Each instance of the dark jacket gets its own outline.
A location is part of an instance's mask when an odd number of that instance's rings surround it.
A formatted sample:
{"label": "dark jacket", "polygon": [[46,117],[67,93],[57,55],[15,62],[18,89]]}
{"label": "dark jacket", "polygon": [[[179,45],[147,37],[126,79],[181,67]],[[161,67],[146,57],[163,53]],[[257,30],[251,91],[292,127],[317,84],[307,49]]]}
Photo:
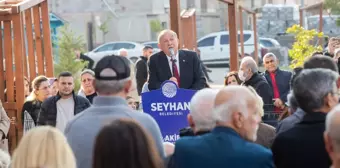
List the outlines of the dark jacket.
{"label": "dark jacket", "polygon": [[[277,84],[280,96],[280,98],[284,103],[287,102],[287,96],[290,90],[290,82],[292,75],[292,73],[288,71],[280,70],[278,67],[275,73],[276,84]],[[267,71],[265,71],[265,77],[268,82],[269,85],[273,88],[272,79],[271,81],[270,73]],[[274,89],[273,92],[274,94]]]}
{"label": "dark jacket", "polygon": [[[180,84],[180,88],[186,89],[199,90],[205,88],[206,84],[206,80],[203,73],[201,65],[196,53],[192,51],[179,50],[179,62]],[[167,57],[163,51],[162,51],[155,54],[150,57],[149,66],[149,90],[155,90],[160,88],[163,82],[170,79],[172,75]]]}
{"label": "dark jacket", "polygon": [[[47,125],[56,126],[57,112],[57,102],[61,97],[59,94],[58,95],[50,97],[43,102],[41,106],[41,110],[38,117],[37,121],[38,125]],[[86,109],[91,105],[89,101],[85,98],[81,96],[75,95],[73,92],[74,104],[74,115],[75,115],[81,112]]]}
{"label": "dark jacket", "polygon": [[26,101],[23,106],[21,116],[23,126],[24,124],[24,112],[27,111],[29,113],[33,120],[35,125],[37,124],[37,120],[39,113],[41,109],[42,102],[38,100],[33,100],[31,101]]}
{"label": "dark jacket", "polygon": [[262,74],[258,73],[254,73],[252,77],[247,81],[242,84],[246,86],[251,86],[255,89],[257,93],[262,99],[264,103],[264,111],[267,112],[272,112],[273,110],[273,94],[271,86],[268,83],[266,79]]}
{"label": "dark jacket", "polygon": [[229,168],[227,167],[236,168],[273,168],[272,152],[265,148],[260,145],[247,141],[240,137],[240,135],[231,128],[223,127],[216,127],[209,133],[205,134],[201,136],[189,137],[183,137],[176,141],[175,147],[175,151],[173,157],[177,168]]}
{"label": "dark jacket", "polygon": [[294,113],[286,118],[279,122],[276,128],[276,134],[279,134],[288,130],[295,126],[295,124],[299,123],[302,120],[305,113],[302,109],[298,108]]}
{"label": "dark jacket", "polygon": [[147,81],[148,75],[147,58],[143,56],[140,56],[140,58],[136,63],[136,67],[135,65],[136,71],[136,79],[138,95],[140,96],[141,94],[144,83]]}
{"label": "dark jacket", "polygon": [[272,148],[273,156],[275,164],[277,168],[329,168],[331,165],[331,161],[326,151],[323,136],[325,129],[325,124],[326,114],[318,112],[310,112],[306,113],[300,123],[296,124],[290,129],[277,135],[273,143]]}

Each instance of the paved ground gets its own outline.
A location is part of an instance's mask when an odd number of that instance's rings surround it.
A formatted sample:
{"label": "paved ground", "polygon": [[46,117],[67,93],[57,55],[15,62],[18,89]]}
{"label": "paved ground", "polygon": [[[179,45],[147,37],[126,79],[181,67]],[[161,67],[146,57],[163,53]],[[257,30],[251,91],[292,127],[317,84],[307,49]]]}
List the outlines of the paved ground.
{"label": "paved ground", "polygon": [[228,67],[225,67],[221,68],[208,68],[212,70],[211,74],[210,72],[209,75],[210,77],[213,81],[213,83],[210,83],[210,86],[213,88],[219,88],[223,87],[224,83],[224,77],[229,70],[229,68]]}

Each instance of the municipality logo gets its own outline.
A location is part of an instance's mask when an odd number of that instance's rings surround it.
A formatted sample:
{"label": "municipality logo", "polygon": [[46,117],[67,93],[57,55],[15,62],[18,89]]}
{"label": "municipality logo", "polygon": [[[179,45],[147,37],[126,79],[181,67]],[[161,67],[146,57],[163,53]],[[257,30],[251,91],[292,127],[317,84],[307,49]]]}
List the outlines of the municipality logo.
{"label": "municipality logo", "polygon": [[173,98],[177,93],[177,88],[176,84],[175,84],[172,82],[169,82],[165,83],[162,87],[162,92],[165,97],[169,98]]}

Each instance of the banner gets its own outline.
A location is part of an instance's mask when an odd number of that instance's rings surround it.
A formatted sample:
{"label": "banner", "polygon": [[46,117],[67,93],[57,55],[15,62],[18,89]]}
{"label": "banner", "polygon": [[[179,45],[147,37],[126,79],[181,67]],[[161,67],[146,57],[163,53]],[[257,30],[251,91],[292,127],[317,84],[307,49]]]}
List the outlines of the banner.
{"label": "banner", "polygon": [[170,81],[166,81],[162,84],[160,89],[151,91],[150,92],[146,92],[142,94],[142,101],[143,111],[151,115],[155,119],[159,126],[161,130],[164,142],[175,142],[179,137],[179,130],[189,126],[187,120],[187,116],[189,112],[190,105],[190,101],[192,97],[196,91],[194,90],[182,89],[178,88],[174,82]]}

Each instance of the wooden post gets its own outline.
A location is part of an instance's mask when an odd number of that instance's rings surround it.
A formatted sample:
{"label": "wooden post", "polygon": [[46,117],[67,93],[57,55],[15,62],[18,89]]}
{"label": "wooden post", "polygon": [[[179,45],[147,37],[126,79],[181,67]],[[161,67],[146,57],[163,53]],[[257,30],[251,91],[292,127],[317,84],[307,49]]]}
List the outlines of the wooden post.
{"label": "wooden post", "polygon": [[196,44],[197,43],[196,40],[197,35],[196,34],[196,28],[195,9],[191,9],[187,10],[184,10],[181,14],[181,28],[184,33],[184,30],[192,30],[182,34],[182,37],[184,37],[180,40],[184,47],[190,50],[195,50]]}
{"label": "wooden post", "polygon": [[40,25],[41,27],[40,18],[40,8],[39,10],[40,5],[36,5],[38,6],[33,7],[33,13],[34,23],[35,41],[36,53],[38,69],[38,73],[39,75],[43,75],[45,74],[44,70],[44,66],[43,62],[44,62],[42,50],[42,43],[41,32]]}
{"label": "wooden post", "polygon": [[236,24],[236,12],[237,8],[236,7],[235,0],[234,0],[232,4],[230,3],[228,3],[228,15],[229,31],[229,35],[230,53],[230,71],[237,71],[238,69],[239,64],[238,59],[238,40],[237,38],[238,34]]}
{"label": "wooden post", "polygon": [[[24,79],[23,75],[24,75],[23,65],[24,57],[26,57],[24,54],[23,47],[25,43],[23,39],[22,31],[22,27],[21,14],[19,13],[13,16],[13,28],[14,26],[13,32],[15,44],[14,50],[15,58],[15,72],[16,78],[15,83],[16,89],[15,87],[16,93],[15,101],[18,106],[17,107],[17,111],[16,115],[17,121],[18,123],[22,123],[21,116],[22,106],[24,103],[25,98],[24,91]],[[19,137],[15,137],[17,138],[17,142],[19,142],[18,138],[22,136],[22,124],[18,124],[19,126],[19,132],[18,130]]]}
{"label": "wooden post", "polygon": [[244,41],[243,26],[243,10],[241,6],[239,8],[239,18],[240,16],[239,20],[240,24],[239,22],[240,28],[240,38],[241,52],[241,56],[244,56]]}
{"label": "wooden post", "polygon": [[[0,62],[1,60],[0,65],[0,83],[1,81],[0,88],[0,101],[3,101],[4,103],[4,92],[3,92],[5,89],[4,85],[1,83],[4,83],[5,79],[4,74],[4,61],[3,61],[5,57],[4,58],[3,51],[3,38],[0,38]],[[3,23],[0,19],[0,37],[4,37],[3,30],[2,32],[3,24]]]}
{"label": "wooden post", "polygon": [[50,26],[49,14],[48,10],[48,6],[47,1],[43,1],[41,4],[41,10],[42,26],[43,32],[44,50],[44,55],[46,63],[46,66],[49,68],[46,68],[46,75],[49,77],[53,77],[53,61],[52,48],[52,44],[50,32],[51,31]]}
{"label": "wooden post", "polygon": [[256,17],[256,13],[253,13],[253,25],[254,37],[254,41],[255,55],[254,53],[256,63],[258,64],[259,62],[259,57],[258,52],[259,54],[258,49],[258,39],[257,28],[256,21],[257,21]]}
{"label": "wooden post", "polygon": [[32,25],[33,27],[32,20],[32,14],[31,9],[29,9],[25,11],[25,15],[26,31],[26,35],[28,50],[28,57],[29,75],[30,73],[29,77],[31,81],[35,78],[37,74],[36,73],[36,59],[34,51],[33,40],[33,32]]}
{"label": "wooden post", "polygon": [[179,48],[182,48],[181,40],[182,36],[180,29],[180,0],[169,0],[170,4],[170,24],[171,30],[172,30],[177,33],[177,35],[179,39]]}

